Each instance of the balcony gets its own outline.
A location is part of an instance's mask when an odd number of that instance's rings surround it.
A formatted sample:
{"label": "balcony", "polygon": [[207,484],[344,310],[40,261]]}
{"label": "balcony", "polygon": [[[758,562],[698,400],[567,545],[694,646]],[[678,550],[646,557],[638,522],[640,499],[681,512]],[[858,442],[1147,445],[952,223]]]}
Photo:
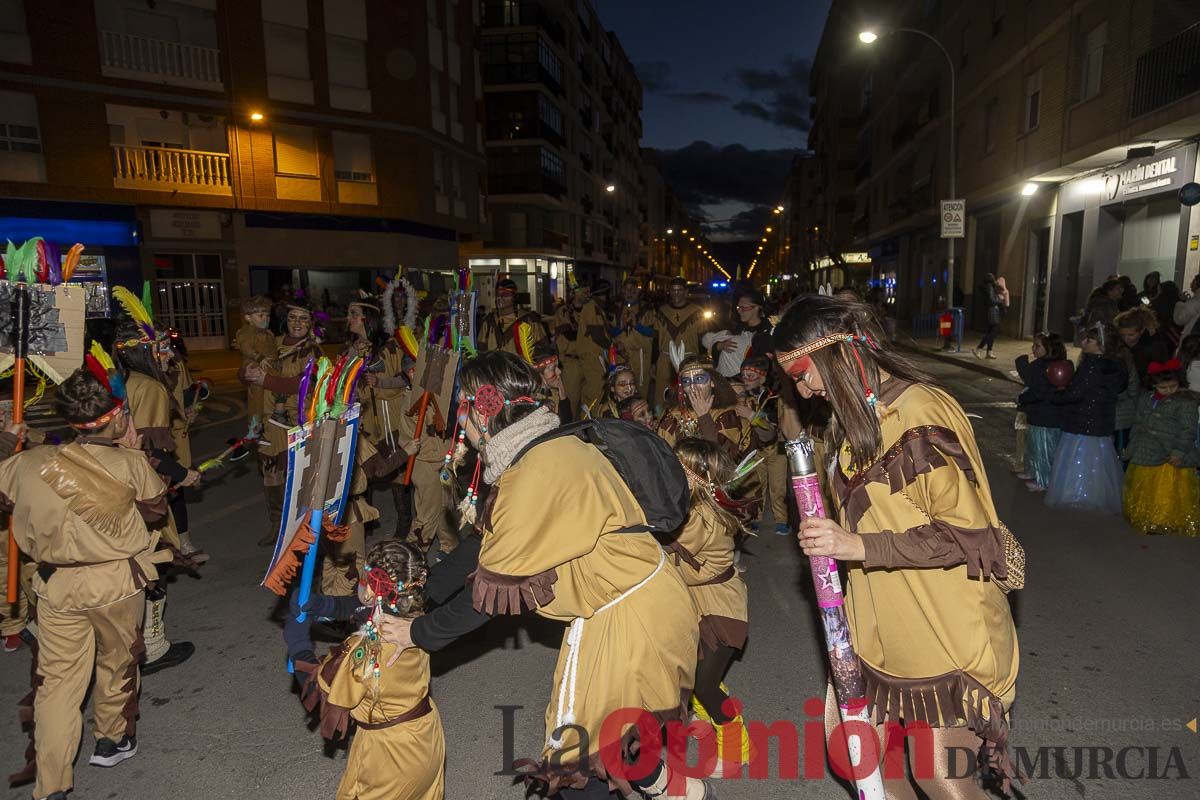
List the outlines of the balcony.
{"label": "balcony", "polygon": [[215,91],[224,91],[220,70],[220,49],[202,47],[102,30],[102,73],[107,76]]}
{"label": "balcony", "polygon": [[514,141],[536,139],[541,139],[561,147],[565,146],[566,141],[562,134],[545,122],[537,119],[529,120],[493,120],[489,120],[486,128],[486,135],[489,142]]}
{"label": "balcony", "polygon": [[1187,28],[1171,39],[1139,56],[1137,60],[1131,102],[1130,116],[1135,118],[1154,111],[1200,90],[1200,22]]}
{"label": "balcony", "polygon": [[158,191],[176,191],[188,193],[231,196],[232,192],[228,154],[167,148],[140,147],[112,145],[114,187]]}
{"label": "balcony", "polygon": [[549,71],[536,62],[524,63],[500,63],[484,64],[483,69],[483,84],[488,85],[523,84],[542,83],[555,94],[560,96],[564,93],[561,84]]}
{"label": "balcony", "polygon": [[486,28],[513,27],[539,27],[548,33],[551,38],[560,45],[565,44],[566,39],[564,27],[538,2],[519,2],[486,0],[482,5],[481,27]]}
{"label": "balcony", "polygon": [[526,173],[490,174],[488,180],[489,196],[520,194],[543,194],[558,198],[563,197],[566,193],[566,185],[561,181],[543,173],[531,172]]}

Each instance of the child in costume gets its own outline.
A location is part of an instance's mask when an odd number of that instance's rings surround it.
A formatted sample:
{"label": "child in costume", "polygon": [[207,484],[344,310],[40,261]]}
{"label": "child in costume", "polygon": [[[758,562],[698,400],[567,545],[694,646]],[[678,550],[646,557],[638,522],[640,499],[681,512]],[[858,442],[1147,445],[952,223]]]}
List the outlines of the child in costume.
{"label": "child in costume", "polygon": [[1061,437],[1060,407],[1051,401],[1056,389],[1047,376],[1047,368],[1053,362],[1066,360],[1066,350],[1058,334],[1043,332],[1034,336],[1032,348],[1033,362],[1025,354],[1016,359],[1016,369],[1026,387],[1018,397],[1018,407],[1026,416],[1027,426],[1024,432],[1024,448],[1023,471],[1017,476],[1025,481],[1028,489],[1036,492],[1045,491],[1050,479],[1054,455]]}
{"label": "child in costume", "polygon": [[[669,547],[700,616],[700,646],[691,705],[696,716],[712,724],[717,740],[718,774],[726,774],[728,756],[738,753],[743,764],[749,761],[750,745],[739,712],[725,704],[730,695],[722,680],[732,661],[745,646],[748,628],[748,599],[746,586],[735,565],[735,537],[742,529],[742,524],[731,510],[739,510],[738,505],[729,499],[721,487],[731,477],[735,465],[716,444],[688,437],[676,443],[675,450],[683,466],[691,492],[690,515]],[[726,725],[737,721],[741,744],[725,744]]]}
{"label": "child in costume", "polygon": [[[275,335],[270,331],[271,313],[271,303],[267,298],[257,295],[243,299],[241,307],[244,323],[235,336],[235,346],[241,355],[243,371],[248,364],[274,360],[278,353]],[[249,415],[259,414],[263,406],[263,388],[255,384],[247,384],[247,407]]]}
{"label": "child in costume", "polygon": [[1124,485],[1124,516],[1141,534],[1162,533],[1191,537],[1200,536],[1200,481],[1195,467],[1200,466],[1200,448],[1197,444],[1197,399],[1193,393],[1181,390],[1182,365],[1176,358],[1165,363],[1153,362],[1148,366],[1148,376],[1153,388],[1142,396],[1126,455],[1130,458]]}
{"label": "child in costume", "polygon": [[69,445],[33,447],[0,462],[0,505],[11,508],[18,547],[39,565],[32,586],[38,598],[38,637],[34,690],[23,704],[22,719],[33,724],[33,745],[27,752],[29,763],[13,782],[37,778],[33,797],[63,800],[73,786],[73,763],[79,747],[82,705],[93,680],[95,750],[88,763],[109,768],[137,754],[136,721],[138,714],[139,659],[144,651],[142,629],[146,606],[142,588],[158,577],[157,565],[172,557],[158,547],[159,534],[146,526],[167,516],[167,486],[137,446],[137,432],[130,419],[122,392],[90,355],[86,366],[71,374],[56,391],[57,411],[79,434]]}
{"label": "child in costume", "polygon": [[1118,342],[1116,331],[1109,323],[1097,323],[1088,329],[1083,342],[1081,359],[1068,386],[1057,391],[1050,400],[1062,409],[1062,437],[1055,453],[1045,501],[1049,507],[1064,506],[1082,510],[1113,514],[1121,513],[1123,473],[1113,441],[1117,398],[1126,381],[1125,368],[1114,358]]}
{"label": "child in costume", "polygon": [[740,459],[748,440],[749,422],[739,417],[735,409],[737,401],[730,384],[713,368],[711,361],[704,357],[690,356],[681,361],[678,370],[678,403],[666,412],[659,423],[658,434],[670,445],[683,438],[698,437],[719,445],[735,462]]}
{"label": "child in costume", "polygon": [[787,460],[782,450],[779,434],[779,396],[775,385],[769,381],[771,362],[767,355],[752,355],[741,364],[740,378],[746,393],[735,407],[735,412],[748,424],[745,449],[755,449],[762,460],[743,489],[745,495],[770,504],[776,535],[789,535],[787,498],[788,494]]}
{"label": "child in costume", "polygon": [[596,401],[589,410],[591,418],[619,419],[619,404],[624,400],[636,395],[638,391],[637,379],[632,369],[622,364],[612,368],[607,377],[605,391],[603,397]]}
{"label": "child in costume", "polygon": [[377,626],[384,615],[418,617],[422,607],[421,588],[427,578],[423,555],[416,547],[391,538],[372,545],[358,588],[358,600],[372,611],[361,629],[317,664],[295,661],[297,670],[309,674],[300,693],[306,709],[319,712],[322,735],[329,739],[345,736],[353,718],[357,731],[350,747],[346,768],[336,794],[337,800],[441,800],[444,796],[444,737],[440,717],[429,693],[430,673],[429,654],[418,648],[407,648],[392,665],[388,664],[397,646],[381,641]]}

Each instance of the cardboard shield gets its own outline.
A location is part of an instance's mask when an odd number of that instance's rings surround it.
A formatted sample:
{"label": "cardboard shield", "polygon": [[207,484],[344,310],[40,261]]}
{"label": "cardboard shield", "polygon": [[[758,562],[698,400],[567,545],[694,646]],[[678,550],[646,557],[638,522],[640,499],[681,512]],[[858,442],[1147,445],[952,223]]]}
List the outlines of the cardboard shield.
{"label": "cardboard shield", "polygon": [[[316,435],[322,423],[318,421],[288,430],[287,474],[283,507],[277,541],[266,575],[270,575],[280,558],[291,549],[293,540],[302,524],[307,521],[313,508],[313,493],[322,491],[313,485],[325,456],[321,450],[320,437]],[[332,457],[330,490],[324,500],[325,519],[336,524],[341,524],[347,505],[360,423],[360,406],[356,403],[337,419],[336,452]]]}
{"label": "cardboard shield", "polygon": [[[82,285],[65,283],[54,286],[39,284],[26,284],[30,299],[29,359],[32,363],[54,383],[60,383],[83,363],[86,291]],[[12,312],[17,284],[0,279],[0,372],[13,364],[13,353],[16,343],[13,339],[14,323]]]}

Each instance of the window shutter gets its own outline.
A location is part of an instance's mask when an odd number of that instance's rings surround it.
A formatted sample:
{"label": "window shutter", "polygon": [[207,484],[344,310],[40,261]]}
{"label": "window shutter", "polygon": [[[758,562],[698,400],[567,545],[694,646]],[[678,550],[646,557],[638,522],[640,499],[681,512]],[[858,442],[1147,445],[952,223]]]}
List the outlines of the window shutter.
{"label": "window shutter", "polygon": [[266,55],[267,74],[306,80],[310,79],[307,32],[305,29],[270,23],[264,23],[264,35]]}
{"label": "window shutter", "polygon": [[336,177],[340,180],[370,182],[374,180],[371,140],[368,134],[334,131],[332,135]]}
{"label": "window shutter", "polygon": [[327,37],[327,46],[329,77],[329,85],[368,89],[365,49],[365,42],[332,35]]}
{"label": "window shutter", "polygon": [[368,39],[365,4],[364,0],[324,0],[324,10],[325,30],[327,34],[345,37],[362,41]]}
{"label": "window shutter", "polygon": [[294,0],[262,0],[262,17],[265,22],[273,22],[295,27],[308,28],[308,15],[307,2],[298,2]]}
{"label": "window shutter", "polygon": [[280,174],[314,177],[319,177],[319,169],[314,129],[297,126],[279,126],[274,130],[275,148],[276,172]]}

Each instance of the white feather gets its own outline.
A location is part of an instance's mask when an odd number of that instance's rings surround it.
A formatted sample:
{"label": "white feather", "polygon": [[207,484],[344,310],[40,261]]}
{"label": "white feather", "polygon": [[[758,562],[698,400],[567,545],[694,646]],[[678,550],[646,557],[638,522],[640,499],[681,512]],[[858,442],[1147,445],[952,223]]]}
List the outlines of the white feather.
{"label": "white feather", "polygon": [[393,279],[388,282],[381,296],[382,313],[385,330],[391,332],[395,332],[397,328],[392,298],[396,287],[396,281]]}
{"label": "white feather", "polygon": [[686,346],[681,342],[673,341],[669,343],[669,356],[676,371],[678,371],[680,365],[686,356]]}
{"label": "white feather", "polygon": [[411,329],[416,330],[418,307],[418,298],[415,290],[409,279],[401,277],[399,281],[405,292],[406,302],[403,324]]}

